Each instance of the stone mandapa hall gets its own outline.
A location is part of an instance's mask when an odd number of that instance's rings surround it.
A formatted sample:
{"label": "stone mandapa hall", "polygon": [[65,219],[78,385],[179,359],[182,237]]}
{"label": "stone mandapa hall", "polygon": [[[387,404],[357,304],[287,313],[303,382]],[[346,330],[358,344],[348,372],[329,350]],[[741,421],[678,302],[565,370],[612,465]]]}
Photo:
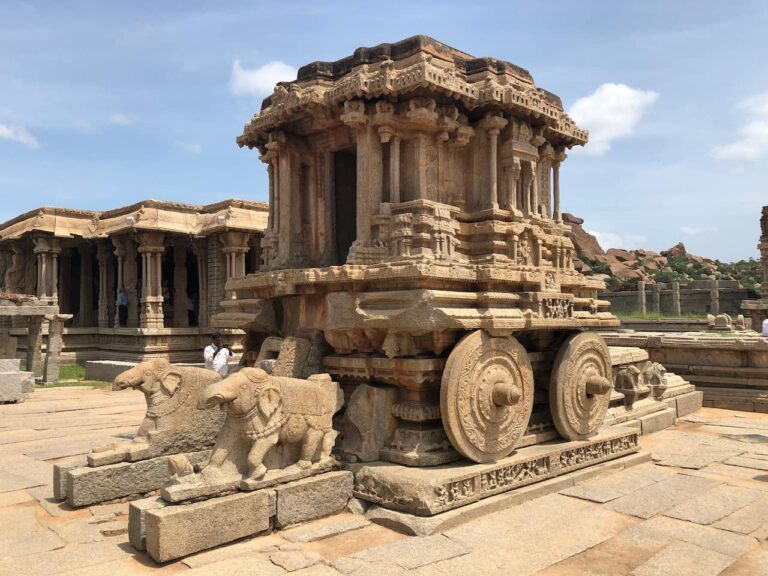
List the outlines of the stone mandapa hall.
{"label": "stone mandapa hall", "polygon": [[[45,207],[30,211],[0,225],[0,292],[36,295],[39,304],[57,307],[61,314],[73,316],[64,323],[62,361],[82,363],[89,360],[139,360],[150,357],[165,357],[172,361],[198,361],[211,332],[211,318],[225,298],[225,283],[230,279],[240,277],[259,269],[263,231],[267,227],[268,206],[262,202],[230,200],[204,206],[148,200],[105,212]],[[5,331],[18,338],[21,355],[26,345],[26,327],[20,322],[5,320]],[[122,323],[116,301],[122,286],[127,297],[127,314]],[[233,343],[239,342],[239,336],[233,335]]]}

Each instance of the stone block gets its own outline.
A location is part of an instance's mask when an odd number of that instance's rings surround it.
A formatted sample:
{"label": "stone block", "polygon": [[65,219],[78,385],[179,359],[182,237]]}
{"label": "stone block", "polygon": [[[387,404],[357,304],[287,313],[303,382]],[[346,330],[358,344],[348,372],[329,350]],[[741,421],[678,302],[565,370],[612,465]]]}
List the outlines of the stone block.
{"label": "stone block", "polygon": [[34,393],[36,384],[34,374],[31,372],[20,372],[21,376],[22,392],[25,394]]}
{"label": "stone block", "polygon": [[128,532],[130,544],[137,550],[145,551],[145,522],[147,510],[156,510],[165,507],[166,503],[159,497],[152,497],[134,501],[130,503],[128,515]]}
{"label": "stone block", "polygon": [[[97,467],[85,467],[68,470],[66,474],[67,499],[72,506],[79,507],[124,497],[142,495],[158,489],[171,478],[168,468],[168,461],[172,456],[161,456],[155,458],[134,462],[127,462]],[[208,450],[186,454],[192,464],[198,464],[207,459],[210,453]]]}
{"label": "stone block", "polygon": [[90,380],[112,382],[117,375],[137,365],[137,362],[115,361],[87,361],[85,367],[85,379]]}
{"label": "stone block", "polygon": [[719,400],[714,400],[713,407],[723,409],[752,412],[754,411],[754,402],[739,401]]}
{"label": "stone block", "polygon": [[54,499],[59,500],[65,500],[67,497],[67,472],[76,468],[82,467],[86,465],[87,461],[84,455],[73,457],[62,462],[53,465],[53,489]]}
{"label": "stone block", "polygon": [[641,425],[641,430],[643,435],[648,434],[662,430],[674,425],[676,417],[675,410],[670,409],[666,409],[661,411],[639,418]]}
{"label": "stone block", "polygon": [[17,338],[12,336],[6,335],[0,335],[0,359],[12,359],[15,357],[17,349]]}
{"label": "stone block", "polygon": [[0,358],[0,373],[9,372],[18,372],[20,369],[20,360],[16,358]]}
{"label": "stone block", "polygon": [[343,510],[352,496],[353,474],[348,471],[337,471],[308,478],[275,487],[277,503],[276,526],[282,527],[326,516]]}
{"label": "stone block", "polygon": [[149,555],[157,562],[165,562],[265,531],[270,528],[269,499],[266,491],[256,491],[239,493],[191,504],[170,506],[146,510],[145,515],[146,530],[145,535],[146,549]]}
{"label": "stone block", "polygon": [[0,403],[9,402],[18,402],[23,401],[24,397],[20,372],[0,372]]}
{"label": "stone block", "polygon": [[701,408],[703,403],[703,392],[696,391],[681,395],[675,398],[677,405],[677,417],[679,418],[685,416],[694,412]]}

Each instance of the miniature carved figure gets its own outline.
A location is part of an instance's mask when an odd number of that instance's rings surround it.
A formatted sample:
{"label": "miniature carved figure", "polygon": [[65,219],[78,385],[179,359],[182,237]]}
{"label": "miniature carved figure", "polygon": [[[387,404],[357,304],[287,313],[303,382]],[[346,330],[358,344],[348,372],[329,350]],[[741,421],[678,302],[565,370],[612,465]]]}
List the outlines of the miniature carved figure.
{"label": "miniature carved figure", "polygon": [[219,410],[197,410],[197,395],[206,387],[221,380],[218,373],[200,368],[175,366],[162,358],[143,362],[115,377],[113,388],[120,390],[131,388],[144,392],[148,409],[133,441],[127,441],[96,448],[88,456],[89,466],[97,466],[124,461],[136,461],[163,455],[204,449],[212,445],[225,417]]}

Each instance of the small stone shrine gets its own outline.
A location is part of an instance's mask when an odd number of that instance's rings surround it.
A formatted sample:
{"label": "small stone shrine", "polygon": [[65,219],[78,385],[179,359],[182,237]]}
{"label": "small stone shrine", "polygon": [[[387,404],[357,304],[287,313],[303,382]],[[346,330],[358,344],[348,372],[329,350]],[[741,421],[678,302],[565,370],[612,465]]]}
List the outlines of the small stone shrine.
{"label": "small stone shrine", "polygon": [[[643,351],[613,354],[596,330],[620,326],[597,295],[605,285],[574,270],[574,249],[561,216],[559,170],[569,147],[586,144],[588,135],[567,116],[558,97],[536,86],[529,72],[505,61],[474,57],[426,37],[417,36],[395,43],[360,49],[337,62],[316,62],[300,68],[296,81],[279,83],[237,140],[240,146],[257,149],[269,172],[269,223],[261,244],[263,261],[259,272],[227,281],[227,298],[213,325],[247,331],[246,368],[203,389],[200,406],[223,406],[227,416],[208,461],[200,467],[182,457],[170,459],[173,476],[157,497],[131,504],[130,541],[160,562],[267,530],[342,510],[352,494],[402,518],[440,514],[500,493],[614,459],[634,460],[639,435],[671,424],[684,407],[677,399],[694,393],[691,386],[651,363]],[[621,367],[620,389],[615,389],[613,365]]]}

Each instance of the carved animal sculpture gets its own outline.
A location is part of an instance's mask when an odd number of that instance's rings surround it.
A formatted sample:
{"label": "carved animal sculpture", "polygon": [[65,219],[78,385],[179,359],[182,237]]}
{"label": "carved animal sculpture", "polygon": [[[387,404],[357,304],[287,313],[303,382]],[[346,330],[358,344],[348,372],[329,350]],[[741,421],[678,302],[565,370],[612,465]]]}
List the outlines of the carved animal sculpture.
{"label": "carved animal sculpture", "polygon": [[[204,477],[216,476],[218,469],[247,451],[247,478],[258,481],[268,472],[264,462],[265,456],[274,446],[300,443],[300,455],[296,464],[302,468],[311,467],[319,448],[318,462],[329,460],[337,433],[332,427],[332,417],[343,405],[343,395],[337,383],[331,381],[328,375],[315,375],[306,380],[286,377],[272,377],[260,368],[245,368],[219,382],[209,385],[202,393],[199,400],[201,409],[222,406],[227,413],[226,422],[217,439],[208,466],[202,470]],[[285,461],[283,468],[294,463]]]}
{"label": "carved animal sculpture", "polygon": [[113,384],[113,389],[121,390],[130,388],[139,390],[144,393],[147,405],[145,416],[138,430],[137,436],[132,440],[94,449],[88,456],[89,466],[97,466],[123,461],[135,461],[163,455],[200,450],[211,447],[224,421],[224,414],[217,410],[197,410],[197,400],[200,392],[208,386],[221,380],[219,374],[211,370],[173,365],[162,358],[143,362],[117,376]]}

